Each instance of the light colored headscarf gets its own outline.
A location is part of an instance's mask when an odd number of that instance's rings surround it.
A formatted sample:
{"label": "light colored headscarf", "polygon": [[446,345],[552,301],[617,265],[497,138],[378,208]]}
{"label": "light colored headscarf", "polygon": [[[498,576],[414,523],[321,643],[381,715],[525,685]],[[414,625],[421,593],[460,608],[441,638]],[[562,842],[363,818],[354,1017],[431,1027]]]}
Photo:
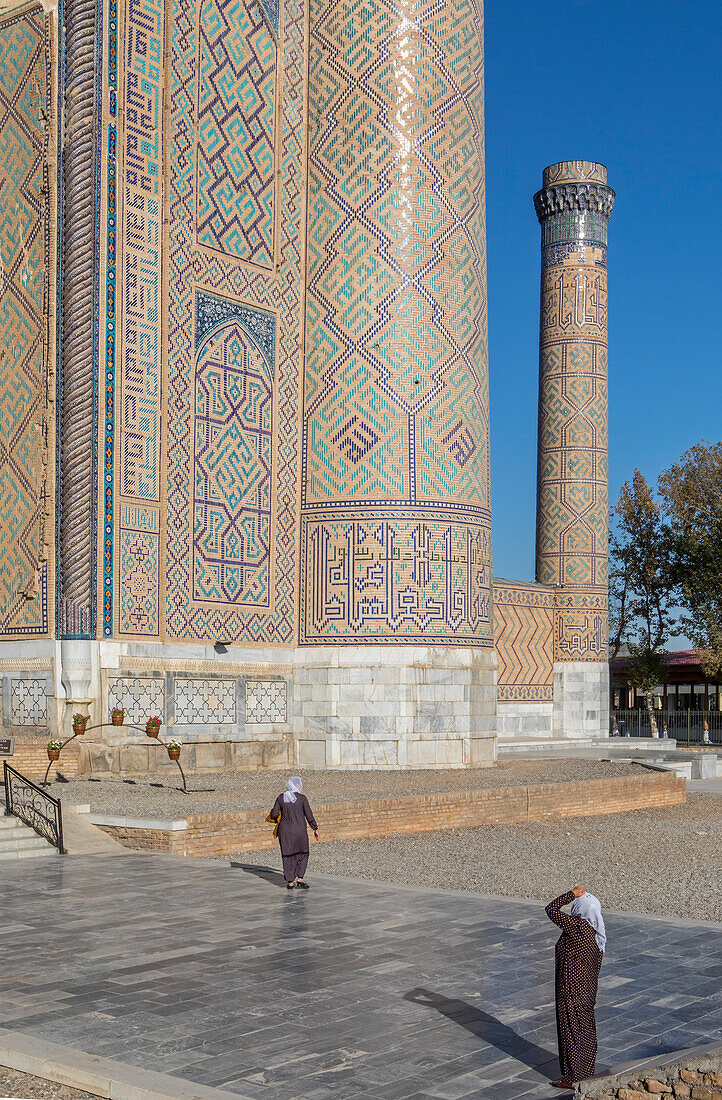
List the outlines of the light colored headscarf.
{"label": "light colored headscarf", "polygon": [[302,792],[302,780],[300,776],[292,776],[287,782],[287,789],[284,793],[284,802],[289,803],[295,803],[297,794]]}
{"label": "light colored headscarf", "polygon": [[595,930],[597,943],[601,952],[605,954],[607,937],[600,903],[597,897],[587,892],[580,897],[575,898],[571,905],[572,914],[580,917],[587,921]]}

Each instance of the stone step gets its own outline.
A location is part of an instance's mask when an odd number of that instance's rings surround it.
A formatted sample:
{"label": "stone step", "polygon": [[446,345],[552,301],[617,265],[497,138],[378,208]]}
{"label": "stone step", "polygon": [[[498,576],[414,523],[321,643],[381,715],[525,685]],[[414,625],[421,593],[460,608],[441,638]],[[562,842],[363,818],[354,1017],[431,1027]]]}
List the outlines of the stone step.
{"label": "stone step", "polygon": [[5,851],[5,849],[0,849],[0,861],[41,857],[48,858],[58,854],[56,849],[46,843],[42,848],[35,848],[18,851]]}
{"label": "stone step", "polygon": [[45,838],[36,833],[32,830],[27,829],[22,831],[7,838],[0,839],[0,852],[7,850],[22,850],[40,847],[53,847]]}
{"label": "stone step", "polygon": [[56,848],[15,815],[6,816],[2,815],[0,819],[0,860],[27,858],[38,856],[48,856],[56,853]]}

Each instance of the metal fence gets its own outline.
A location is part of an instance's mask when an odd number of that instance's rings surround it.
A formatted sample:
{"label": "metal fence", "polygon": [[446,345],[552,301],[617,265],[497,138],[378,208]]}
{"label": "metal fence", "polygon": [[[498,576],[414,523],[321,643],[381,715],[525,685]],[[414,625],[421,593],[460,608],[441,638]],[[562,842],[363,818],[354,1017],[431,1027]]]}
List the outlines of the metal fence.
{"label": "metal fence", "polygon": [[15,815],[32,828],[64,854],[61,802],[47,793],[4,761],[5,811],[6,815]]}
{"label": "metal fence", "polygon": [[[654,716],[659,737],[668,737],[682,744],[710,744],[722,748],[722,712],[699,710],[672,710],[664,711],[655,709]],[[650,738],[654,736],[651,727],[649,711],[645,708],[630,710],[611,709],[610,731],[611,736]]]}

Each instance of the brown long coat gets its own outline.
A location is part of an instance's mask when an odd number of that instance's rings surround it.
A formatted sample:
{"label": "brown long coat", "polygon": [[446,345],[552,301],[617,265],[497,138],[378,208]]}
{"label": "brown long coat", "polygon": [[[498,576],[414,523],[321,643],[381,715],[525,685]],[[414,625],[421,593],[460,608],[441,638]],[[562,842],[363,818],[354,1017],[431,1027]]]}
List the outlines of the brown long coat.
{"label": "brown long coat", "polygon": [[281,813],[281,819],[278,831],[278,837],[282,855],[287,856],[309,852],[309,844],[307,822],[315,832],[318,827],[305,794],[298,793],[295,802],[285,802],[281,793],[276,800],[270,815],[275,821]]}
{"label": "brown long coat", "polygon": [[563,1080],[576,1082],[593,1076],[597,1052],[596,1024],[594,1011],[598,988],[598,981],[603,955],[598,946],[594,929],[584,918],[561,912],[562,907],[574,901],[574,892],[569,891],[549,903],[546,908],[547,916],[563,930],[555,948],[555,997],[560,1066]]}

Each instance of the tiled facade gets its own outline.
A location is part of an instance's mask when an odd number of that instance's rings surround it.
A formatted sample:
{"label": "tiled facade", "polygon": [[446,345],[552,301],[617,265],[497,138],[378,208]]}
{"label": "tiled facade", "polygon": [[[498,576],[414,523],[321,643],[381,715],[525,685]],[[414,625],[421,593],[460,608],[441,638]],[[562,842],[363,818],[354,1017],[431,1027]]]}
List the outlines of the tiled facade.
{"label": "tiled facade", "polygon": [[[476,0],[422,3],[409,14],[386,0],[330,6],[322,0],[107,0],[93,12],[100,51],[57,57],[55,11],[0,0],[0,33],[10,64],[0,90],[1,156],[25,210],[25,254],[7,250],[17,235],[7,212],[0,227],[5,271],[0,330],[18,360],[0,371],[14,461],[1,522],[14,515],[0,563],[0,672],[14,660],[7,643],[42,635],[53,674],[44,721],[67,727],[73,708],[90,709],[98,722],[121,704],[134,724],[156,713],[213,760],[217,741],[236,744],[239,763],[345,767],[476,765],[493,761],[499,660],[499,705],[552,705],[555,660],[592,660],[604,643],[602,504],[606,421],[601,329],[605,323],[600,242],[569,253],[570,218],[556,213],[545,250],[545,354],[541,404],[559,411],[545,418],[540,446],[541,585],[501,584],[492,598],[483,136],[482,14]],[[54,353],[54,322],[59,270],[51,242],[72,237],[72,220],[95,216],[97,253],[86,257],[94,291],[89,354]],[[73,80],[86,81],[97,172],[86,203],[70,202],[58,227],[53,198],[53,144],[57,139],[55,100],[75,95]],[[544,193],[577,187],[605,189],[596,164],[548,168]],[[585,283],[572,348],[560,317],[570,296],[564,279]],[[55,576],[52,533],[55,477],[59,479],[58,531],[88,498],[82,521],[58,537],[60,565]],[[18,723],[41,717],[42,699],[17,688]],[[81,27],[89,0],[64,0],[69,41]],[[114,754],[122,737],[140,760],[135,732],[100,734]],[[566,577],[563,601],[548,595],[557,575]],[[74,185],[72,158],[66,156],[62,192]],[[70,398],[82,391],[87,408],[74,418]],[[61,258],[76,276],[78,259],[63,247]],[[22,343],[9,337],[22,310]],[[60,408],[56,455],[51,411]],[[254,740],[265,746],[260,758],[243,748]]]}
{"label": "tiled facade", "polygon": [[55,104],[51,70],[54,27],[51,15],[36,6],[15,11],[0,23],[0,243],[0,548],[0,638],[45,637],[52,633],[53,583],[52,523],[47,514],[53,498],[51,449],[53,444],[51,380],[52,335],[51,270],[53,258],[50,215],[55,181],[53,160]]}
{"label": "tiled facade", "polygon": [[536,574],[539,583],[564,587],[555,629],[555,646],[559,661],[605,661],[607,652],[608,522],[608,393],[607,370],[607,223],[613,209],[614,193],[606,184],[606,168],[589,162],[567,162],[545,169],[542,189],[534,198],[542,230],[542,264]]}

